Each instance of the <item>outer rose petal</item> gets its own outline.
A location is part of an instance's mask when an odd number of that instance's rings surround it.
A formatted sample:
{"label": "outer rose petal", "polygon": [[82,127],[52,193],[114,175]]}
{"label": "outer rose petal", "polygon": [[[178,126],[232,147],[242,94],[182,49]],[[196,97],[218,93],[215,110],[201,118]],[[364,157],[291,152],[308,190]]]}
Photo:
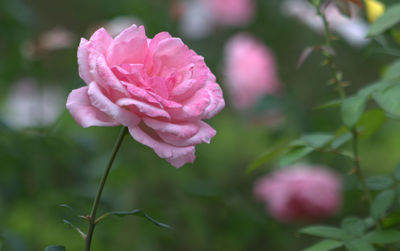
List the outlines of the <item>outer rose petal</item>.
{"label": "outer rose petal", "polygon": [[95,107],[91,105],[87,92],[88,92],[88,87],[87,86],[77,89],[73,90],[69,95],[67,101],[66,106],[75,120],[78,124],[85,128],[92,126],[115,126],[120,124],[114,120],[106,114],[100,111]]}
{"label": "outer rose petal", "polygon": [[94,82],[89,84],[88,91],[88,95],[92,105],[98,109],[111,117],[116,121],[125,126],[130,127],[134,126],[138,124],[140,120],[135,114],[119,106],[114,103],[107,97],[103,94],[98,85]]}
{"label": "outer rose petal", "polygon": [[94,79],[92,76],[92,73],[90,73],[89,60],[89,55],[93,52],[104,55],[112,41],[112,38],[103,27],[94,33],[91,37],[89,41],[82,38],[77,52],[79,68],[79,75],[85,82],[87,84],[91,83]]}
{"label": "outer rose petal", "polygon": [[221,111],[225,106],[225,102],[223,96],[222,91],[219,85],[215,83],[215,79],[214,81],[209,81],[205,87],[208,92],[209,92],[210,99],[210,103],[206,109],[205,110],[202,118],[207,119],[211,118],[212,117]]}
{"label": "outer rose petal", "polygon": [[79,69],[79,76],[83,79],[86,84],[88,84],[93,81],[93,77],[91,75],[89,71],[88,56],[89,55],[88,48],[88,42],[86,39],[82,38],[81,37],[80,45],[79,45],[77,54]]}
{"label": "outer rose petal", "polygon": [[195,135],[200,129],[198,125],[194,123],[188,122],[168,122],[150,118],[143,118],[143,120],[147,126],[158,132],[166,133],[174,135],[178,137],[185,138],[189,138]]}
{"label": "outer rose petal", "polygon": [[184,138],[180,136],[182,135],[176,135],[168,133],[160,132],[157,131],[157,134],[166,142],[173,145],[178,146],[189,146],[199,144],[204,142],[209,144],[211,139],[211,138],[215,136],[216,132],[214,129],[204,122],[200,121],[196,123],[199,128],[198,132],[194,135],[192,137]]}
{"label": "outer rose petal", "polygon": [[152,148],[158,156],[165,159],[169,162],[175,167],[178,168],[187,163],[193,163],[195,156],[194,154],[195,150],[194,146],[182,147],[177,147],[166,143],[159,139],[158,140],[156,135],[151,135],[146,132],[138,126],[134,127],[129,127],[129,131],[133,138],[139,142]]}

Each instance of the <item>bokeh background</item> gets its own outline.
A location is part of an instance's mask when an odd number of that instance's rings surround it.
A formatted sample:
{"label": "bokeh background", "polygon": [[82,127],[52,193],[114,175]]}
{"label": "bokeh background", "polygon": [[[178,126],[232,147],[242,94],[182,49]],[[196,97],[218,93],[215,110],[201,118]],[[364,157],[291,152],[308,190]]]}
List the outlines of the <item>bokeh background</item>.
{"label": "bokeh background", "polygon": [[[230,107],[232,102],[226,92],[227,107],[209,122],[218,132],[210,145],[199,145],[196,150],[197,159],[194,164],[176,169],[155,155],[153,151],[130,138],[124,143],[107,182],[99,213],[107,211],[141,209],[154,218],[174,227],[176,231],[159,228],[140,217],[110,217],[100,223],[95,232],[93,250],[139,250],[143,251],[170,250],[228,250],[232,251],[249,250],[294,251],[305,247],[316,240],[310,237],[300,236],[295,232],[302,224],[286,224],[278,222],[268,215],[263,204],[254,200],[252,192],[254,181],[276,166],[273,162],[247,175],[246,167],[261,153],[306,132],[319,131],[334,131],[340,127],[339,109],[317,111],[312,108],[338,95],[326,84],[330,74],[327,68],[321,66],[322,56],[314,53],[299,70],[295,68],[302,50],[307,46],[323,43],[323,36],[295,18],[283,14],[282,0],[256,0],[256,14],[248,24],[238,27],[212,26],[209,33],[200,38],[194,38],[182,32],[182,8],[176,0],[75,0],[63,1],[41,0],[0,0],[0,242],[3,250],[18,251],[43,250],[47,245],[58,244],[65,245],[68,250],[83,250],[83,241],[76,231],[62,222],[66,219],[86,230],[87,225],[70,210],[58,206],[66,203],[82,214],[88,213],[101,176],[120,128],[80,128],[64,108],[68,92],[85,84],[78,76],[76,52],[80,37],[88,38],[94,30],[113,21],[120,25],[131,22],[144,24],[149,38],[164,30],[181,38],[188,46],[204,57],[223,89],[226,89],[222,72],[225,42],[234,34],[244,31],[258,37],[274,52],[283,89],[279,95],[263,98],[251,111],[241,112]],[[375,40],[361,46],[351,45],[339,37],[335,44],[337,54],[337,64],[352,85],[346,89],[351,94],[360,87],[378,79],[385,65],[393,60],[395,56],[383,53]],[[368,174],[390,173],[400,159],[400,121],[390,120],[372,137],[361,141],[362,164]],[[332,154],[317,154],[309,155],[303,162],[323,164],[342,174],[346,184],[343,188],[344,203],[340,214],[326,221],[337,225],[341,215],[367,215],[366,203],[359,200],[361,194],[353,177],[348,175],[351,165],[348,159]],[[389,5],[397,1],[382,1]]]}

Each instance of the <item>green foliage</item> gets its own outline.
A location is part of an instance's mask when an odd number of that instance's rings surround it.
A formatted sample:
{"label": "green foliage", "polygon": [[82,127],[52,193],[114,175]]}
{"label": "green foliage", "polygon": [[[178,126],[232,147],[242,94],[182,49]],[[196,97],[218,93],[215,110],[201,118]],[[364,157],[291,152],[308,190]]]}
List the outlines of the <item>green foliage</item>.
{"label": "green foliage", "polygon": [[286,153],[281,157],[279,164],[280,167],[284,167],[292,164],[314,151],[314,148],[309,146],[298,146],[293,148],[292,148]]}
{"label": "green foliage", "polygon": [[356,240],[352,240],[345,243],[345,246],[348,251],[373,251],[375,250],[373,246],[364,240],[362,239],[354,239]]}
{"label": "green foliage", "polygon": [[342,229],[351,236],[354,237],[360,237],[363,235],[367,228],[365,223],[362,219],[354,217],[348,217],[350,218],[345,218],[342,222]]}
{"label": "green foliage", "polygon": [[400,80],[400,60],[396,60],[386,68],[384,73],[383,78],[387,80]]}
{"label": "green foliage", "polygon": [[151,217],[149,216],[141,210],[139,209],[134,209],[136,210],[126,211],[119,211],[109,212],[99,217],[96,221],[96,223],[111,215],[115,215],[121,217],[130,216],[134,215],[135,216],[143,217],[144,218],[155,224],[156,226],[173,230],[173,228],[172,227],[168,225],[157,221]]}
{"label": "green foliage", "polygon": [[394,230],[388,229],[390,230],[386,230],[372,231],[365,235],[363,239],[369,242],[369,243],[380,244],[388,244],[393,243],[400,242],[400,231]]}
{"label": "green foliage", "polygon": [[378,104],[384,110],[390,115],[397,117],[397,118],[400,117],[400,85],[392,85],[387,88],[381,89],[373,94],[374,99]]}
{"label": "green foliage", "polygon": [[69,221],[65,219],[64,218],[63,222],[73,228],[80,234],[83,239],[87,238],[86,237],[86,234],[77,226]]}
{"label": "green foliage", "polygon": [[371,208],[370,214],[372,218],[376,219],[374,220],[379,220],[385,215],[387,211],[392,205],[394,201],[395,197],[395,191],[393,190],[386,190],[381,192],[375,197],[375,198],[372,203]]}
{"label": "green foliage", "polygon": [[391,227],[400,225],[400,211],[396,211],[388,215],[382,219],[382,223],[385,228],[389,228]]}
{"label": "green foliage", "polygon": [[[356,125],[357,130],[360,135],[360,136],[367,137],[375,133],[378,129],[382,127],[386,120],[386,118],[385,114],[382,110],[378,109],[367,110],[363,115]],[[348,136],[351,137],[351,134]]]}
{"label": "green foliage", "polygon": [[343,246],[343,242],[342,241],[330,240],[322,240],[311,246],[303,250],[304,251],[326,251],[333,250],[342,246]]}
{"label": "green foliage", "polygon": [[320,110],[328,108],[331,108],[340,107],[343,101],[342,99],[334,99],[336,100],[332,100],[322,104],[315,107],[313,108],[316,110]]}
{"label": "green foliage", "polygon": [[304,141],[307,145],[315,149],[324,147],[325,146],[334,139],[334,135],[329,133],[311,133],[313,134],[309,134],[303,135],[300,139],[300,140]]}
{"label": "green foliage", "polygon": [[341,113],[343,122],[348,128],[352,128],[359,121],[362,116],[365,109],[366,103],[368,99],[368,95],[359,95],[361,94],[354,96],[348,98],[343,101],[341,108]]}
{"label": "green foliage", "polygon": [[394,178],[398,181],[400,181],[400,164],[398,164],[396,168],[394,170],[393,174]]}
{"label": "green foliage", "polygon": [[321,0],[309,0],[314,7],[319,8],[319,7],[321,4]]}
{"label": "green foliage", "polygon": [[286,147],[283,147],[268,151],[267,152],[262,154],[258,157],[251,163],[247,169],[247,173],[249,173],[253,171],[262,165],[268,162],[272,159],[278,156],[284,152],[290,147],[288,146],[284,146]]}
{"label": "green foliage", "polygon": [[347,234],[343,229],[329,226],[317,225],[315,226],[308,226],[301,229],[298,231],[301,233],[314,236],[319,237],[337,240],[344,240],[347,238]]}
{"label": "green foliage", "polygon": [[51,246],[46,247],[44,251],[66,251],[66,248],[64,246],[56,245],[58,246],[53,245]]}
{"label": "green foliage", "polygon": [[373,177],[368,177],[366,180],[366,185],[368,189],[378,191],[378,190],[382,190],[390,188],[392,185],[393,187],[394,182],[392,178],[385,176],[371,176]]}
{"label": "green foliage", "polygon": [[376,36],[384,32],[392,27],[396,24],[400,22],[400,4],[396,4],[387,9],[382,16],[375,21],[371,26],[368,32],[368,36],[373,37],[371,36]]}

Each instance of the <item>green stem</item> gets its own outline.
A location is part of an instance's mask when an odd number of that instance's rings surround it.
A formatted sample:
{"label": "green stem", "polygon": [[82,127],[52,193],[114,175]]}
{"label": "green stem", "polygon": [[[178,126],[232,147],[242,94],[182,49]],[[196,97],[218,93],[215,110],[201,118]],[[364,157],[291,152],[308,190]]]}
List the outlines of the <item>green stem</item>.
{"label": "green stem", "polygon": [[324,54],[326,58],[327,63],[331,71],[333,79],[337,87],[337,89],[339,93],[339,95],[342,99],[346,97],[345,91],[343,87],[343,83],[340,76],[341,75],[339,71],[338,71],[334,62],[332,53],[333,49],[331,39],[332,41],[332,36],[329,28],[329,24],[327,20],[326,16],[324,12],[322,12],[320,8],[317,8],[317,12],[318,14],[321,18],[323,22],[324,27],[325,39],[325,45],[327,49]]}
{"label": "green stem", "polygon": [[104,174],[103,175],[102,179],[98,188],[97,194],[94,201],[90,215],[87,218],[89,222],[89,226],[88,231],[86,238],[86,246],[85,251],[90,251],[91,243],[93,234],[96,224],[96,214],[97,210],[104,187],[106,181],[111,168],[116,156],[125,136],[128,132],[128,128],[124,127],[123,127],[117,140],[115,144],[109,161]]}
{"label": "green stem", "polygon": [[371,206],[372,203],[371,196],[369,191],[366,185],[365,178],[365,176],[364,176],[361,168],[359,155],[358,146],[358,131],[357,133],[356,129],[352,129],[352,133],[353,141],[352,140],[353,147],[354,161],[353,159],[354,167],[354,171],[356,174],[360,182],[361,183],[365,198]]}
{"label": "green stem", "polygon": [[[330,50],[333,50],[332,43],[332,37],[330,32],[329,25],[328,21],[327,21],[325,13],[321,11],[322,10],[317,6],[317,13],[321,18],[323,22],[325,34],[325,45],[328,50],[324,55],[325,55],[335,83],[337,85],[337,89],[342,100],[347,96],[343,87],[344,86],[341,74],[337,69],[335,63],[334,65],[333,56]],[[362,171],[360,161],[358,146],[358,131],[354,128],[351,129],[352,135],[352,140],[354,159],[353,158],[354,171],[358,178],[363,190],[364,196],[367,200],[370,206],[372,202],[370,193],[366,185],[365,177]]]}

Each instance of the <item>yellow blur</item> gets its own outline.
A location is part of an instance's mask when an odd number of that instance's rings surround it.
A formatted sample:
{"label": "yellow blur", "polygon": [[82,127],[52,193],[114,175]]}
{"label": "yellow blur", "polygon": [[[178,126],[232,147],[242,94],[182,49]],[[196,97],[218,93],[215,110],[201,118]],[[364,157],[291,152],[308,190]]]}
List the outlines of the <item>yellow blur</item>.
{"label": "yellow blur", "polygon": [[384,12],[385,10],[385,6],[382,2],[375,0],[365,0],[366,12],[367,17],[369,22],[372,23],[376,21]]}

